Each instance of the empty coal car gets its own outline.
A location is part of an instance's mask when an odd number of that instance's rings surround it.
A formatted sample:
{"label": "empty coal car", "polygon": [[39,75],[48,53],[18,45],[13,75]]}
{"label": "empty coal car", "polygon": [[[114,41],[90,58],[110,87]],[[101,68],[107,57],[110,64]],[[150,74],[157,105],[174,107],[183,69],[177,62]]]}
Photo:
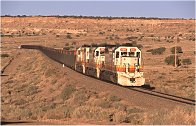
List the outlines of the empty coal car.
{"label": "empty coal car", "polygon": [[93,47],[83,46],[73,50],[57,49],[42,46],[32,45],[21,45],[21,48],[27,48],[38,49],[49,57],[81,73],[103,80],[108,81],[124,86],[140,86],[144,85],[145,81],[145,79],[143,76],[143,67],[141,57],[141,49],[140,51],[137,47],[123,46],[99,46]]}

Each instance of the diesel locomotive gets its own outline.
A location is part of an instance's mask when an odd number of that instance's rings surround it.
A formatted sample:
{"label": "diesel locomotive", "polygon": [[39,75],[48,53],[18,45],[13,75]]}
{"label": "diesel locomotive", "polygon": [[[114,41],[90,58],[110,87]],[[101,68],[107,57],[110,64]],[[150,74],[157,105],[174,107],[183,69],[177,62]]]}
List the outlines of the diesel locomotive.
{"label": "diesel locomotive", "polygon": [[97,78],[102,80],[107,81],[118,84],[124,86],[140,86],[144,85],[145,81],[145,79],[143,76],[143,70],[142,59],[141,50],[137,47],[118,45],[120,46],[82,46],[72,50],[67,50],[63,48],[53,48],[37,45],[21,45],[20,48],[32,49],[36,49],[40,51],[49,57],[56,61],[61,63],[66,66],[71,68],[83,74]]}

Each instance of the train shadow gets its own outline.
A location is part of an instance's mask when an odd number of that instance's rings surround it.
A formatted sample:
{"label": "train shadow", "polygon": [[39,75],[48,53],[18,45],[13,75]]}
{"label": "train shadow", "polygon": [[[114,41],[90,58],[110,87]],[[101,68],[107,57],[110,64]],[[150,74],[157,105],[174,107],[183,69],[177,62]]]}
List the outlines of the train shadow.
{"label": "train shadow", "polygon": [[151,85],[149,84],[145,84],[140,87],[141,88],[148,90],[155,90],[155,87],[151,87]]}
{"label": "train shadow", "polygon": [[7,76],[9,75],[1,74],[1,76]]}
{"label": "train shadow", "polygon": [[24,124],[29,123],[31,122],[19,121],[1,121],[1,125],[26,125]]}

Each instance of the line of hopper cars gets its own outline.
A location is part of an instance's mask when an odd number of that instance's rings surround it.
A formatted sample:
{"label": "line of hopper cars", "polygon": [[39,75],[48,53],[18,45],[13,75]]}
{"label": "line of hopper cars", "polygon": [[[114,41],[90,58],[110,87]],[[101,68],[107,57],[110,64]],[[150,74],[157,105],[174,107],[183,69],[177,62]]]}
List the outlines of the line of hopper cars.
{"label": "line of hopper cars", "polygon": [[66,66],[86,75],[94,77],[105,81],[109,81],[123,86],[140,86],[144,85],[145,81],[145,79],[143,76],[143,69],[141,55],[141,50],[136,47],[126,46],[98,46],[92,47],[86,46],[82,46],[73,50],[66,50],[62,48],[59,49],[55,48],[46,47],[38,45],[21,45],[20,48],[35,49],[39,50],[49,57],[61,63]]}

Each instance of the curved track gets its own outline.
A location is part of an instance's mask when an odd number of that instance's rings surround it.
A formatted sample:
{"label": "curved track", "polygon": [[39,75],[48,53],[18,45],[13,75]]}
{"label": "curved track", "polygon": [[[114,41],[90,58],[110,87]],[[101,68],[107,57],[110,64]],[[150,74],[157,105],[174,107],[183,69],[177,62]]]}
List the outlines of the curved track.
{"label": "curved track", "polygon": [[131,90],[137,91],[143,93],[154,96],[170,100],[186,104],[191,105],[195,105],[196,101],[194,100],[182,97],[173,95],[160,92],[151,90],[150,88],[136,87],[125,87]]}
{"label": "curved track", "polygon": [[[148,86],[150,85],[146,85],[142,87],[125,87],[123,88],[128,88],[128,89],[139,92],[149,95],[153,96],[158,97],[169,100],[174,101],[176,102],[185,104],[195,106],[196,101],[191,99],[181,97],[173,95],[160,92],[154,90],[152,89],[156,89],[155,88]],[[46,53],[42,50],[41,50],[34,45],[24,45],[26,46],[21,46],[22,48],[31,49],[36,49],[40,51],[45,54]],[[52,53],[55,53],[51,51],[47,56],[49,57],[55,55]],[[58,61],[58,56],[57,59],[54,60],[58,62],[59,60],[60,62],[60,58]],[[120,85],[118,85],[121,87],[124,87]]]}

